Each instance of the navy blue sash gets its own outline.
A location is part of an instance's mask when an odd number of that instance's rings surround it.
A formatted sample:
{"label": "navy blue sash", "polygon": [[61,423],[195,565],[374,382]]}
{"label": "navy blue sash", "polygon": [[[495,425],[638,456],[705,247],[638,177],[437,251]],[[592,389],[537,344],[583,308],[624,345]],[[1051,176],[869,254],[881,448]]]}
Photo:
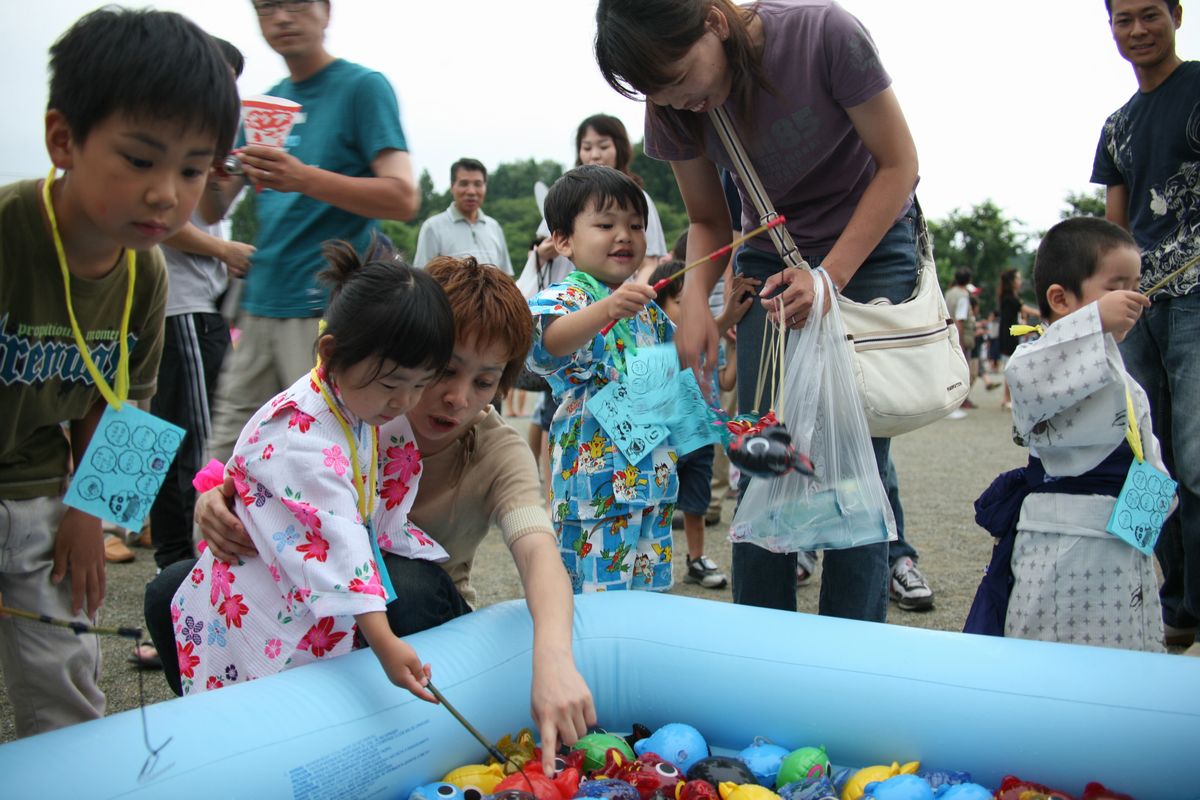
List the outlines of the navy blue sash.
{"label": "navy blue sash", "polygon": [[1034,493],[1089,494],[1117,496],[1124,484],[1133,455],[1128,443],[1123,441],[1095,468],[1079,476],[1057,478],[1047,475],[1040,459],[1031,455],[1027,467],[1013,469],[998,476],[974,503],[977,523],[996,538],[991,558],[974,599],[963,630],[969,633],[1003,636],[1008,602],[1014,580],[1010,566],[1020,509],[1027,496]]}

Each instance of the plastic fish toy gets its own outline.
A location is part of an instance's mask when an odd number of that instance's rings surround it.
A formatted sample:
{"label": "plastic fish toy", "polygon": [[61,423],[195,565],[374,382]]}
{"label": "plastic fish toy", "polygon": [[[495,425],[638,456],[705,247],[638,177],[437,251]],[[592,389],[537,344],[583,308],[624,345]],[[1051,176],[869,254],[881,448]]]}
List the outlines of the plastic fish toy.
{"label": "plastic fish toy", "polygon": [[859,770],[853,774],[842,789],[841,800],[858,800],[863,797],[868,784],[885,781],[900,774],[915,774],[920,766],[919,762],[908,762],[902,768],[896,761],[889,766],[878,765],[864,768]]}
{"label": "plastic fish toy", "polygon": [[504,771],[500,765],[494,763],[489,765],[479,764],[466,765],[453,770],[443,777],[442,782],[452,784],[464,790],[474,789],[483,795],[491,794],[495,788],[504,778]]}
{"label": "plastic fish toy", "polygon": [[736,784],[755,784],[754,775],[744,763],[738,759],[730,756],[715,755],[703,758],[693,764],[686,774],[688,781],[701,780],[708,782],[715,788],[719,787],[721,783],[728,782]]}
{"label": "plastic fish toy", "polygon": [[901,774],[884,781],[868,784],[864,796],[864,800],[933,800],[934,794],[931,786],[925,780],[914,774]]}
{"label": "plastic fish toy", "polygon": [[748,784],[738,785],[731,782],[724,782],[719,785],[719,790],[722,800],[781,800],[778,795],[766,787],[755,784]]}
{"label": "plastic fish toy", "polygon": [[719,795],[715,787],[705,780],[690,780],[676,785],[675,800],[720,800]]}
{"label": "plastic fish toy", "polygon": [[780,766],[776,780],[776,787],[781,788],[785,785],[804,779],[813,779],[830,775],[831,769],[831,763],[825,750],[823,746],[800,748],[789,753],[783,760]]}
{"label": "plastic fish toy", "polygon": [[496,748],[508,759],[502,766],[505,774],[512,774],[523,768],[526,763],[535,757],[536,743],[532,731],[528,728],[522,728],[515,736],[508,734],[496,742]]}
{"label": "plastic fish toy", "polygon": [[760,737],[739,753],[738,757],[742,760],[755,776],[757,782],[761,785],[770,787],[776,785],[776,779],[783,761],[788,755],[788,749],[770,742]]}
{"label": "plastic fish toy", "polygon": [[957,784],[945,784],[935,790],[934,797],[938,800],[992,800],[992,792],[979,784],[969,782]]}
{"label": "plastic fish toy", "polygon": [[675,765],[681,773],[685,773],[699,760],[710,755],[709,745],[701,733],[693,726],[682,723],[669,723],[657,729],[652,735],[637,742],[634,746],[635,752],[640,756],[647,753],[654,753]]}
{"label": "plastic fish toy", "polygon": [[634,751],[622,737],[606,733],[591,733],[579,738],[571,747],[571,751],[582,750],[584,754],[583,771],[589,773],[603,768],[608,750],[616,748],[627,760],[632,761],[635,757]]}
{"label": "plastic fish toy", "polygon": [[465,795],[463,789],[453,784],[446,782],[437,782],[416,787],[409,795],[409,800],[464,800]]}
{"label": "plastic fish toy", "polygon": [[640,796],[634,787],[623,781],[606,778],[594,780],[588,780],[581,783],[574,797],[579,798],[597,798],[601,800],[641,800]]}
{"label": "plastic fish toy", "polygon": [[797,451],[788,432],[783,426],[773,425],[756,432],[737,437],[729,444],[728,453],[730,462],[746,473],[754,477],[768,478],[777,477],[793,472],[811,476],[814,472],[812,462],[805,456]]}
{"label": "plastic fish toy", "polygon": [[610,749],[606,755],[606,765],[596,774],[628,783],[637,790],[642,800],[650,800],[657,793],[660,797],[667,798],[675,797],[677,786],[684,782],[684,776],[675,765],[652,752],[644,752],[632,761],[626,760],[616,749]]}
{"label": "plastic fish toy", "polygon": [[780,788],[778,792],[782,800],[840,800],[837,788],[829,776],[823,776],[815,779],[803,779],[786,785]]}

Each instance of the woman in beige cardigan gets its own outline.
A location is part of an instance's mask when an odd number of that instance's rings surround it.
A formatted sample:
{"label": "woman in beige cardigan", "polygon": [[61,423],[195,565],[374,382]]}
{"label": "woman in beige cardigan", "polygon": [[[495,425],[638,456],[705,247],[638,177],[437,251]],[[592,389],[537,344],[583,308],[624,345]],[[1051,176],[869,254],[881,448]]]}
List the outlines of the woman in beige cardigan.
{"label": "woman in beige cardigan", "polygon": [[[546,756],[552,760],[558,742],[572,743],[596,722],[591,693],[574,665],[571,647],[572,591],[559,554],[531,451],[520,435],[489,405],[493,396],[512,387],[531,342],[531,320],[525,300],[510,279],[494,268],[469,259],[438,258],[426,268],[445,290],[455,317],[456,341],[452,361],[440,380],[426,389],[419,404],[407,415],[422,455],[420,482],[409,519],[436,540],[451,556],[446,563],[410,560],[385,552],[384,559],[398,598],[387,607],[390,625],[399,637],[429,628],[470,611],[476,596],[469,577],[475,553],[492,523],[498,526],[518,568],[534,627],[531,704]],[[258,555],[230,508],[231,485],[200,496],[195,519],[216,556],[227,560]],[[147,623],[157,644],[170,644],[169,599],[191,569],[166,570],[147,588]],[[168,677],[177,690],[178,673],[172,674],[172,647],[159,647]]]}

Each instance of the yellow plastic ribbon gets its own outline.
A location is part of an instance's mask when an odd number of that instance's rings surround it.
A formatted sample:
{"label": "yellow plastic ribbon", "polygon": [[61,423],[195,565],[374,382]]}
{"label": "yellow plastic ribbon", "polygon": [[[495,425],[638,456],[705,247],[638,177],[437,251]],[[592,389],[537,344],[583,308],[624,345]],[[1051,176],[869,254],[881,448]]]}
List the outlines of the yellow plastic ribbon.
{"label": "yellow plastic ribbon", "polygon": [[350,459],[353,471],[353,481],[358,497],[358,507],[364,524],[369,521],[374,510],[377,492],[378,440],[378,429],[372,427],[372,447],[369,474],[369,491],[359,463],[356,439],[351,430],[348,422],[328,390],[317,368],[311,371],[312,380],[318,388],[327,406],[339,423],[346,437],[350,453]]}
{"label": "yellow plastic ribbon", "polygon": [[70,285],[70,273],[51,198],[51,189],[56,177],[56,169],[52,168],[43,185],[42,196],[63,280],[68,314],[73,334],[83,362],[99,391],[109,405],[116,410],[120,409],[128,397],[129,389],[129,363],[128,332],[132,309],[135,283],[135,256],[132,250],[126,249],[126,258],[128,281],[125,305],[119,335],[119,356],[115,379],[115,389],[111,387],[94,362],[74,313]]}
{"label": "yellow plastic ribbon", "polygon": [[1131,394],[1127,387],[1125,392],[1127,407],[1127,422],[1126,439],[1132,450],[1136,459],[1140,463],[1144,462],[1144,454],[1137,421],[1137,417]]}
{"label": "yellow plastic ribbon", "polygon": [[1015,324],[1010,326],[1009,332],[1012,336],[1017,337],[1024,336],[1036,332],[1039,336],[1044,334],[1044,329],[1042,325],[1033,325]]}

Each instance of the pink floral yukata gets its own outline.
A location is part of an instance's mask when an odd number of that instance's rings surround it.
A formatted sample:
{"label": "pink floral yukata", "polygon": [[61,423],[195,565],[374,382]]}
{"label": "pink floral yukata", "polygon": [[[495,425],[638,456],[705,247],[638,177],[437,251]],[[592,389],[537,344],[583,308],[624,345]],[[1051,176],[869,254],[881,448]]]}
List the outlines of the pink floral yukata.
{"label": "pink floral yukata", "polygon": [[[191,575],[174,596],[171,608],[184,695],[259,678],[288,668],[350,652],[354,648],[355,614],[385,610],[385,596],[368,532],[359,512],[347,437],[309,376],[305,376],[261,408],[244,428],[227,467],[241,500],[235,510],[261,555],[229,566],[204,551]],[[380,429],[378,491],[373,518],[380,548],[406,557],[442,561],[449,557],[439,545],[407,521],[421,471],[421,460],[407,419],[400,417]],[[362,475],[368,476],[373,430],[339,406],[356,437]]]}

